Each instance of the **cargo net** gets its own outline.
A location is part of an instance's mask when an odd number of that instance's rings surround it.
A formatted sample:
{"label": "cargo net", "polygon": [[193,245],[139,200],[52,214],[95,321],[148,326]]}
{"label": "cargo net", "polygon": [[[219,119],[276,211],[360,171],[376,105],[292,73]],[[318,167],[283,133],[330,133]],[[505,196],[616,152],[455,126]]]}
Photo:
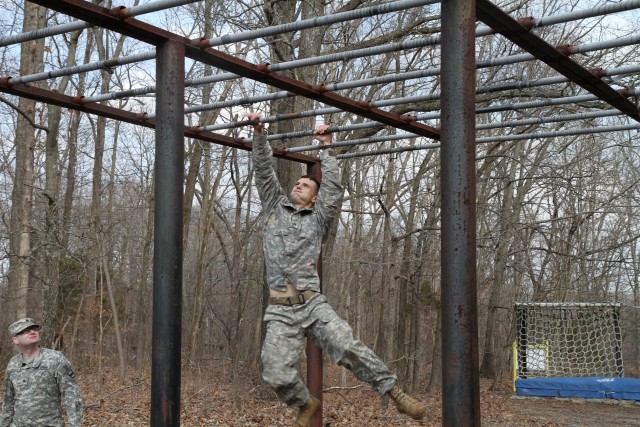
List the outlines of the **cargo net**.
{"label": "cargo net", "polygon": [[514,345],[514,379],[549,377],[600,377],[623,376],[622,346],[619,313],[621,304],[607,303],[603,304],[593,303],[515,303],[517,327],[516,338]]}

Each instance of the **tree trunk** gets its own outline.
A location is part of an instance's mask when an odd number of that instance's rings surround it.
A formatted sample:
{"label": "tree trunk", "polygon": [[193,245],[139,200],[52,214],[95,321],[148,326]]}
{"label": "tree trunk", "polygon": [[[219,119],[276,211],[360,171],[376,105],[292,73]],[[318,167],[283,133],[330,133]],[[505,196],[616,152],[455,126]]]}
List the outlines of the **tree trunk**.
{"label": "tree trunk", "polygon": [[512,248],[513,226],[517,223],[518,207],[514,206],[514,186],[516,170],[516,165],[514,161],[510,166],[508,175],[505,174],[503,181],[503,201],[501,209],[500,221],[495,251],[494,276],[489,299],[485,336],[484,352],[480,369],[480,374],[487,378],[495,378],[497,371],[496,361],[499,357],[496,347],[496,330],[499,314],[501,296],[505,280],[505,275],[510,252]]}
{"label": "tree trunk", "polygon": [[[390,210],[395,192],[394,178],[394,161],[390,160],[387,169],[386,179],[387,185],[381,185],[378,197],[378,203],[384,213],[383,233],[382,244],[382,272],[380,295],[380,311],[378,321],[378,333],[375,346],[376,352],[383,360],[388,360],[392,357],[390,344],[391,334],[395,329],[397,308],[395,305],[397,301],[394,296],[393,283],[393,277],[394,271],[393,264],[395,257],[395,245],[391,229],[393,219]],[[386,195],[383,201],[383,191],[385,191]]]}
{"label": "tree trunk", "polygon": [[442,356],[441,335],[441,319],[440,310],[438,310],[437,318],[435,326],[435,341],[433,349],[432,364],[430,379],[427,388],[427,392],[436,392],[440,390],[442,385],[442,371],[445,366],[443,366]]}
{"label": "tree trunk", "polygon": [[[11,216],[9,224],[9,264],[7,301],[4,305],[5,321],[27,316],[31,310],[29,297],[30,287],[31,244],[33,201],[35,132],[36,102],[21,96],[18,102],[18,108],[20,112],[17,119],[16,138],[14,143],[16,152],[15,163],[15,178],[12,193]],[[44,37],[34,41],[26,42],[21,45],[20,67],[22,74],[34,74],[43,70]],[[23,31],[28,32],[45,26],[46,9],[29,2],[25,2],[23,25]]]}
{"label": "tree trunk", "polygon": [[427,155],[423,160],[415,176],[412,180],[410,189],[409,206],[405,221],[405,235],[402,240],[403,246],[399,270],[397,275],[398,289],[398,311],[396,315],[398,319],[396,338],[396,357],[398,361],[397,373],[400,381],[408,391],[413,391],[413,375],[417,361],[415,351],[417,337],[415,333],[418,326],[416,319],[419,309],[418,296],[418,290],[421,277],[416,274],[419,269],[416,260],[419,256],[414,243],[414,232],[417,227],[416,220],[416,214],[418,207],[420,184],[432,159],[432,155]]}
{"label": "tree trunk", "polygon": [[152,327],[151,322],[151,308],[149,303],[149,296],[152,291],[152,287],[149,281],[150,266],[153,259],[152,252],[155,205],[155,177],[152,177],[151,183],[151,188],[148,192],[148,206],[143,246],[141,257],[140,273],[138,278],[135,292],[137,292],[137,305],[133,316],[134,320],[131,324],[136,325],[135,349],[136,369],[143,369],[151,344],[150,333]]}

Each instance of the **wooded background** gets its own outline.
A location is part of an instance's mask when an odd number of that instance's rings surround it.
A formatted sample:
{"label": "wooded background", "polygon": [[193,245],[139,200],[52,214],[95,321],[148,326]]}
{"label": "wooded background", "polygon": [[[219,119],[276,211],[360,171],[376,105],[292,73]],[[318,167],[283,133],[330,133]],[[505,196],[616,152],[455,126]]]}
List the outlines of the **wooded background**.
{"label": "wooded background", "polygon": [[[115,366],[122,376],[150,368],[154,183],[154,130],[0,94],[0,244],[2,251],[0,290],[0,321],[6,326],[18,317],[31,316],[42,322],[43,345],[62,349],[77,367],[94,373]],[[499,382],[509,377],[515,332],[513,302],[619,302],[625,305],[622,314],[625,374],[636,377],[640,372],[640,260],[638,242],[640,235],[640,161],[637,130],[477,144],[477,262],[481,375]],[[333,306],[352,326],[356,336],[375,350],[396,371],[408,389],[434,390],[440,386],[440,162],[438,149],[341,159],[345,201],[323,250],[323,288]],[[249,152],[186,139],[183,368],[204,375],[214,367],[233,383],[242,377],[259,378],[259,354],[265,289],[258,200]],[[435,34],[441,30],[437,5],[218,47],[254,63],[278,63]],[[207,0],[151,14],[148,22],[192,38],[208,38],[373,5],[371,1],[280,0],[238,2]],[[18,76],[144,52],[149,46],[97,27],[0,48],[0,76]],[[436,46],[335,62],[281,72],[303,81],[321,83],[358,80],[411,69],[433,68],[440,65],[440,48]],[[95,95],[154,84],[154,61],[145,61],[33,83],[68,95]],[[640,32],[640,14],[634,11],[610,17],[600,17],[538,29],[550,44],[578,44],[619,38]],[[237,121],[245,110],[274,115],[317,109],[317,102],[300,96],[281,100],[188,114],[184,122],[191,126]],[[6,0],[0,13],[0,34],[15,34],[66,22],[70,19],[27,2]],[[186,107],[267,93],[273,89],[245,78],[187,88]],[[439,76],[350,89],[343,92],[353,99],[381,99],[439,92]],[[514,17],[540,17],[590,8],[600,2],[569,0],[512,0],[495,2]],[[477,95],[478,106],[559,97],[582,93],[574,84],[560,84]],[[522,64],[482,68],[477,73],[478,88],[516,79],[526,81],[556,74],[545,65],[533,61]],[[628,123],[623,116],[564,123],[551,122],[506,129],[492,128],[478,131],[478,136],[517,134]],[[586,67],[614,68],[640,61],[638,44],[619,49],[605,49],[575,58]],[[503,122],[529,116],[545,117],[578,111],[576,104],[477,114],[477,125]],[[319,121],[336,125],[361,123],[366,120],[348,113],[270,123],[269,134],[312,129]],[[514,54],[514,46],[497,35],[477,38],[477,60]],[[102,102],[130,111],[154,112],[154,95]],[[277,159],[276,168],[285,189],[305,171],[301,164]],[[402,103],[389,110],[399,114],[440,110],[438,101]],[[336,133],[335,141],[364,138],[394,131],[379,127]],[[0,329],[0,367],[14,352],[5,326]],[[189,61],[186,78],[209,76],[221,71]],[[636,88],[637,73],[616,77],[615,87]],[[398,146],[398,141],[338,150],[342,153]],[[290,146],[309,144],[309,139],[289,139],[275,143]],[[230,136],[250,136],[246,127],[226,130]],[[109,9],[121,3],[93,1]],[[594,101],[580,107],[604,108]]]}

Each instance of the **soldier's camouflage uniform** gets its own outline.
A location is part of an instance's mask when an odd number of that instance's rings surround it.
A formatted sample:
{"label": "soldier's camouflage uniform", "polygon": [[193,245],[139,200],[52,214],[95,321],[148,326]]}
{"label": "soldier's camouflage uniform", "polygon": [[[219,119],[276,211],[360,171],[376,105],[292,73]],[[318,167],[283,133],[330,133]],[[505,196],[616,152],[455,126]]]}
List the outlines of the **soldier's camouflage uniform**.
{"label": "soldier's camouflage uniform", "polygon": [[311,208],[298,209],[292,204],[282,188],[272,167],[272,151],[264,136],[254,136],[253,152],[256,183],[262,203],[263,214],[266,216],[263,245],[266,267],[267,284],[271,290],[285,291],[290,282],[299,291],[311,290],[317,292],[305,303],[291,306],[270,304],[265,311],[266,335],[262,350],[263,378],[288,405],[300,407],[309,399],[309,392],[299,376],[295,366],[302,355],[305,336],[328,353],[335,362],[351,370],[359,380],[369,383],[381,396],[393,388],[398,379],[373,352],[359,341],[354,339],[351,327],[337,315],[324,296],[320,294],[320,282],[316,267],[322,243],[332,220],[339,212],[343,194],[337,161],[327,150],[321,150],[322,182],[315,205]]}
{"label": "soldier's camouflage uniform", "polygon": [[68,420],[67,427],[80,427],[82,419],[82,403],[80,390],[70,363],[61,352],[40,347],[39,355],[24,364],[22,354],[15,355],[9,362],[4,383],[5,393],[3,411],[0,415],[0,427],[65,427],[60,405],[64,405]]}

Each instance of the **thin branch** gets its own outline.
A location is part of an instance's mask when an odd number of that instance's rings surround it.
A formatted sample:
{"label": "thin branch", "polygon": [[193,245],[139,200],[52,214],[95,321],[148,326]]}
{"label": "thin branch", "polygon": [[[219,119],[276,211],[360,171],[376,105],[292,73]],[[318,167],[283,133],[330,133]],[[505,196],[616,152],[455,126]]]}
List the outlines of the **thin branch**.
{"label": "thin branch", "polygon": [[0,101],[3,102],[13,109],[19,114],[23,116],[31,125],[33,128],[42,130],[46,132],[48,132],[48,127],[36,124],[32,119],[23,112],[20,108],[4,97],[0,95]]}

